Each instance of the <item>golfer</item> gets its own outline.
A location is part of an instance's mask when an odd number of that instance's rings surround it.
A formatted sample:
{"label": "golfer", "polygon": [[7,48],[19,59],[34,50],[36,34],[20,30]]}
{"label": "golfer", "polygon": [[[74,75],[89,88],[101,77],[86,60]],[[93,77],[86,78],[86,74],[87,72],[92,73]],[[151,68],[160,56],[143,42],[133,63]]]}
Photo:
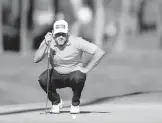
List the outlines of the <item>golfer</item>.
{"label": "golfer", "polygon": [[[50,84],[48,93],[48,97],[52,104],[51,112],[54,113],[60,113],[60,108],[62,107],[63,103],[61,99],[60,100],[60,95],[58,94],[56,89],[65,88],[65,87],[69,87],[72,89],[73,93],[72,102],[71,106],[70,113],[80,113],[80,111],[79,107],[81,94],[86,80],[86,76],[88,72],[89,72],[94,68],[104,55],[105,53],[104,51],[94,44],[89,42],[85,40],[80,37],[73,36],[69,34],[68,23],[64,20],[59,20],[54,23],[53,27],[53,31],[52,33],[48,32],[45,36],[45,38],[40,45],[36,52],[34,56],[34,62],[37,63],[43,59],[46,54],[50,51],[50,63],[52,67],[51,66],[50,73]],[[39,76],[39,80],[40,85],[45,92],[47,93],[47,74],[48,70],[46,70]],[[82,57],[83,52],[86,52],[93,55],[89,63],[84,67],[83,68]],[[50,48],[50,50],[48,50],[48,45]]]}

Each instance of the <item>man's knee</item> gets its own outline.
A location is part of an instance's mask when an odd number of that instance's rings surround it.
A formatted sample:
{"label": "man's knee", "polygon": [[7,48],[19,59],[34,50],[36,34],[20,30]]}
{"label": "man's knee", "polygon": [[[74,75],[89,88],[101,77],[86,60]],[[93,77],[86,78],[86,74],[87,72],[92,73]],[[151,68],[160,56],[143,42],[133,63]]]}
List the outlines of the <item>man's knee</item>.
{"label": "man's knee", "polygon": [[79,71],[78,71],[73,75],[72,80],[74,83],[75,84],[85,83],[86,78],[86,74],[83,73]]}
{"label": "man's knee", "polygon": [[40,84],[41,85],[45,86],[46,84],[47,78],[46,71],[44,72],[40,75],[38,80]]}
{"label": "man's knee", "polygon": [[75,84],[84,83],[85,81],[85,79],[80,77],[74,77],[73,80],[75,83]]}

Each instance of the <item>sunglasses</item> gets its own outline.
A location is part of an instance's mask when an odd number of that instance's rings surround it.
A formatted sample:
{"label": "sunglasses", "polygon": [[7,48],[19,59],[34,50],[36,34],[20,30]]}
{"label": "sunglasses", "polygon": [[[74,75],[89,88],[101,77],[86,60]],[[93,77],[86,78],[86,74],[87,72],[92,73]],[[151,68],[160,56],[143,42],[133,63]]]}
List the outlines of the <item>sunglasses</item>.
{"label": "sunglasses", "polygon": [[59,36],[66,37],[67,34],[65,33],[58,33],[54,35],[56,36],[54,37],[61,37]]}

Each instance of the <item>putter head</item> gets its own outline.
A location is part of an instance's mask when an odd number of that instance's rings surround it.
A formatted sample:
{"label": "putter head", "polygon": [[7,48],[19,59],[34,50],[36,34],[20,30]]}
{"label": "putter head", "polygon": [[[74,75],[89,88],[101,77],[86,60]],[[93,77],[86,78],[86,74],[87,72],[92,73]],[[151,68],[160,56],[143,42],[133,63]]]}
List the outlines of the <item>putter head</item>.
{"label": "putter head", "polygon": [[46,106],[46,107],[41,113],[40,111],[41,116],[43,114],[47,114],[45,115],[50,114],[51,114],[51,113],[50,109]]}
{"label": "putter head", "polygon": [[43,111],[45,112],[41,112],[40,115],[42,115],[47,114],[45,115],[50,114],[52,113],[49,111]]}

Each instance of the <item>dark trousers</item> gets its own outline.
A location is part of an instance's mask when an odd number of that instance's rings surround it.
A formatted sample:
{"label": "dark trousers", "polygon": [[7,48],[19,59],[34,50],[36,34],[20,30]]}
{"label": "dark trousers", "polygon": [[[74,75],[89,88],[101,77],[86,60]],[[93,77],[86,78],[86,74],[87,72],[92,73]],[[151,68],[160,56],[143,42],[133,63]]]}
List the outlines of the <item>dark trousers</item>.
{"label": "dark trousers", "polygon": [[[56,90],[57,89],[68,87],[72,88],[73,94],[72,101],[72,105],[76,106],[80,104],[80,99],[81,95],[85,82],[86,78],[86,74],[81,72],[82,71],[75,71],[68,74],[61,74],[56,71],[57,70],[51,69],[50,70],[50,79],[49,88],[48,97],[52,104],[56,105],[60,103],[60,97]],[[47,93],[47,71],[46,69],[39,77],[39,81],[40,85],[45,92]]]}

